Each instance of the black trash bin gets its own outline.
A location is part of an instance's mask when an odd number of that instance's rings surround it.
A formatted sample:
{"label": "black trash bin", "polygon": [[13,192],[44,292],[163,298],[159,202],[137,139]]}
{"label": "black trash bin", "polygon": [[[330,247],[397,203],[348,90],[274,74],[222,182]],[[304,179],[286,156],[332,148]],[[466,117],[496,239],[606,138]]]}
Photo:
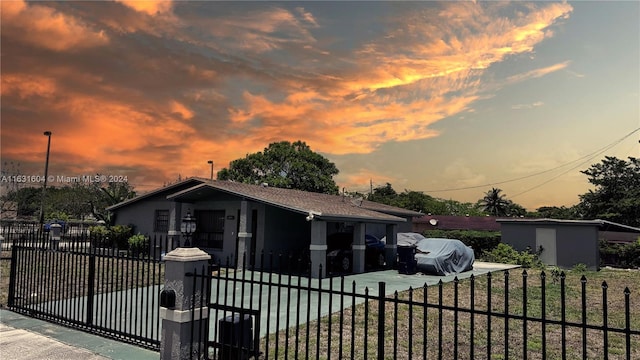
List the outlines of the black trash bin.
{"label": "black trash bin", "polygon": [[398,262],[398,272],[402,274],[415,274],[417,271],[417,261],[415,260],[416,248],[415,246],[397,246]]}
{"label": "black trash bin", "polygon": [[253,340],[253,334],[252,317],[247,314],[242,316],[238,313],[219,320],[219,337],[220,349],[218,359],[225,360],[249,359],[252,354]]}

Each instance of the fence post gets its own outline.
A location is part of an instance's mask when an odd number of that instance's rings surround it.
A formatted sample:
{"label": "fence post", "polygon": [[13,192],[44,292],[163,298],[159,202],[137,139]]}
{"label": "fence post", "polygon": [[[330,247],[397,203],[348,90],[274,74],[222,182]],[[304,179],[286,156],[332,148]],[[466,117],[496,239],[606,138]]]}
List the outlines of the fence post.
{"label": "fence post", "polygon": [[[201,288],[203,281],[194,281],[192,277],[186,277],[187,272],[193,274],[207,268],[210,255],[197,248],[178,248],[165,255],[165,282],[163,292],[170,293],[172,290],[175,295],[175,303],[169,302],[160,304],[160,315],[162,319],[162,328],[160,352],[160,359],[190,359],[195,358],[193,353],[207,355],[203,343],[207,340],[200,337],[201,329],[208,328],[208,323],[203,326],[202,322],[208,322],[208,305],[209,299],[206,299],[206,290]],[[170,298],[173,296],[161,296],[161,298]]]}
{"label": "fence post", "polygon": [[385,282],[379,282],[378,297],[378,359],[384,359],[384,346],[385,316],[385,295],[386,291],[385,286]]}

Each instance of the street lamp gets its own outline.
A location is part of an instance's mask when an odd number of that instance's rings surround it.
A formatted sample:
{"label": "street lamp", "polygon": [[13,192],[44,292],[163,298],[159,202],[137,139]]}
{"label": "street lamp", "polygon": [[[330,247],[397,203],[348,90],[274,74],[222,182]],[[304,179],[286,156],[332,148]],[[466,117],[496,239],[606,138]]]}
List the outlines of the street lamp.
{"label": "street lamp", "polygon": [[40,214],[40,230],[43,231],[44,219],[44,214],[45,196],[48,177],[48,171],[49,159],[51,139],[52,131],[44,131],[44,135],[48,137],[47,149],[46,156],[45,167],[43,187],[42,194]]}
{"label": "street lamp", "polygon": [[208,160],[208,164],[210,164],[211,172],[210,179],[213,180],[213,168],[214,164],[212,160]]}
{"label": "street lamp", "polygon": [[185,235],[185,247],[191,247],[191,238],[193,234],[196,230],[196,219],[192,217],[188,210],[186,217],[182,218],[181,227],[181,232],[184,237]]}

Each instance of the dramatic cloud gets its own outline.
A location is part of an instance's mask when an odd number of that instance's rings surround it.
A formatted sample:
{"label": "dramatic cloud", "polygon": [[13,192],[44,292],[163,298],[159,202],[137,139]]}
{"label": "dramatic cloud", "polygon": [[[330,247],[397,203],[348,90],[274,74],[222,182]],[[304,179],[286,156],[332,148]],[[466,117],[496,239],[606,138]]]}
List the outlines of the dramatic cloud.
{"label": "dramatic cloud", "polygon": [[4,1],[0,3],[2,14],[2,36],[12,40],[55,51],[75,50],[81,48],[87,48],[105,45],[110,41],[103,31],[97,31],[86,24],[80,19],[59,12],[53,9],[37,3],[28,4],[21,0],[16,1]]}
{"label": "dramatic cloud", "polygon": [[[60,172],[85,163],[87,171],[103,172],[107,169],[126,169],[146,183],[160,183],[175,175],[204,175],[202,162],[215,157],[217,169],[246,154],[260,150],[273,141],[302,139],[314,149],[329,155],[371,153],[387,142],[425,139],[440,135],[431,125],[443,119],[473,110],[474,103],[500,86],[545,75],[569,67],[568,61],[495,81],[496,87],[487,86],[487,71],[493,65],[524,54],[531,54],[537,44],[552,36],[551,26],[568,16],[573,9],[567,3],[401,3],[369,20],[380,23],[376,31],[361,31],[335,24],[323,4],[303,3],[304,7],[293,4],[141,1],[47,3],[2,2],[2,34],[3,54],[2,83],[2,157],[38,163],[41,153],[35,150],[45,129],[53,131]],[[345,182],[354,183],[372,175],[364,168],[345,175]]]}

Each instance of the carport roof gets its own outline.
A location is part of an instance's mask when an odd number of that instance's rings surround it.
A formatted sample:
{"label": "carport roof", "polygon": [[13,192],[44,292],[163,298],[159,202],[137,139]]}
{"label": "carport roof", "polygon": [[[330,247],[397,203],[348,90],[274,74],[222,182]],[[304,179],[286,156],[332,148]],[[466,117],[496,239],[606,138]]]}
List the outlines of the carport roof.
{"label": "carport roof", "polygon": [[633,227],[601,219],[589,220],[575,220],[553,219],[546,218],[540,219],[515,219],[505,218],[495,220],[499,223],[509,223],[532,224],[544,224],[551,225],[549,224],[566,225],[577,225],[596,226],[602,230],[613,231],[636,232],[640,233],[640,228]]}
{"label": "carport roof", "polygon": [[374,222],[391,223],[406,222],[405,218],[397,216],[416,216],[420,213],[362,200],[357,200],[344,196],[307,192],[298,190],[278,188],[262,185],[255,185],[229,181],[209,180],[203,183],[167,196],[167,199],[182,202],[191,202],[200,200],[216,193],[221,192],[278,207],[302,214],[313,213],[316,218],[327,220],[365,220]]}

